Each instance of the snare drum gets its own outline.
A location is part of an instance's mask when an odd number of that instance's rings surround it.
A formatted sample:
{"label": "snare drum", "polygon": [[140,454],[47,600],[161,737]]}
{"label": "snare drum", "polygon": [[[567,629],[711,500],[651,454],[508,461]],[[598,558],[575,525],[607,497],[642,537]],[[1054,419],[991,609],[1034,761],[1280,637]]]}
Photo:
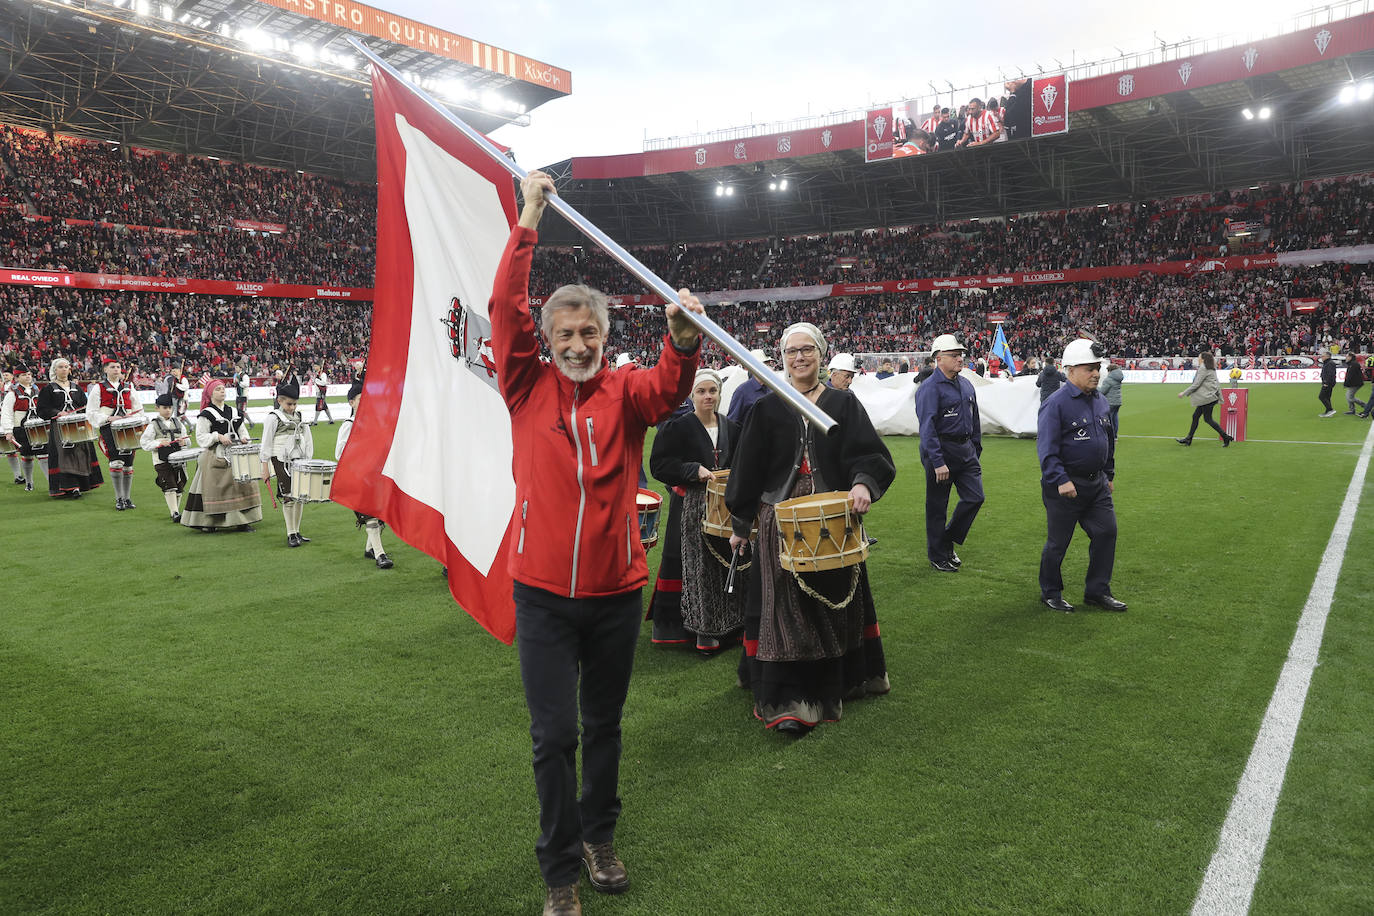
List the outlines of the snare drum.
{"label": "snare drum", "polygon": [[638,489],[636,499],[640,532],[641,543],[646,551],[657,544],[659,537],[659,519],[662,503],[662,497],[656,492],[645,489]]}
{"label": "snare drum", "polygon": [[330,496],[333,476],[337,467],[337,462],[321,460],[299,459],[291,462],[290,468],[291,478],[291,499],[307,503],[331,501]]}
{"label": "snare drum", "polygon": [[258,444],[249,442],[231,445],[227,449],[232,475],[235,481],[241,483],[256,482],[261,479],[263,463],[260,457],[260,449]]}
{"label": "snare drum", "polygon": [[[732,516],[725,502],[725,494],[730,474],[729,468],[712,471],[713,478],[706,483],[706,508],[702,523],[703,534],[729,540],[733,533]],[[758,532],[756,519],[751,534],[751,538]]]}
{"label": "snare drum", "polygon": [[778,503],[775,508],[779,534],[780,566],[793,573],[806,573],[850,567],[864,562],[868,554],[868,539],[864,530],[861,516],[854,512],[847,493],[836,491],[798,497]]}
{"label": "snare drum", "polygon": [[183,468],[191,462],[197,460],[200,456],[202,449],[196,448],[184,448],[171,453],[167,458],[167,462],[175,466]]}
{"label": "snare drum", "polygon": [[19,450],[17,445],[11,444],[7,436],[0,436],[0,455],[7,456],[18,454]]}
{"label": "snare drum", "polygon": [[50,432],[49,421],[37,416],[30,416],[22,426],[32,448],[39,448],[47,445],[50,438]]}
{"label": "snare drum", "polygon": [[142,413],[110,420],[110,426],[116,449],[123,452],[136,451],[141,447],[141,436],[148,423],[148,416]]}
{"label": "snare drum", "polygon": [[84,442],[90,442],[96,440],[98,436],[96,429],[92,426],[84,412],[72,412],[59,415],[56,419],[58,430],[64,442],[68,446]]}

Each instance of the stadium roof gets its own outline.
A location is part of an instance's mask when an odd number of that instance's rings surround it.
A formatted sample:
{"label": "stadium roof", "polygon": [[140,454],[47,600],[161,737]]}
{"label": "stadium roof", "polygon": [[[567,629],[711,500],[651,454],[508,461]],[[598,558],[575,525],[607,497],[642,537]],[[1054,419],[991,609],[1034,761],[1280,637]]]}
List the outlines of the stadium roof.
{"label": "stadium roof", "polygon": [[[567,160],[549,168],[566,200],[621,243],[647,244],[817,233],[1057,210],[1241,188],[1267,181],[1291,181],[1374,169],[1374,16],[1367,15],[1225,51],[1231,70],[1212,70],[1201,56],[1070,84],[1070,131],[1060,135],[959,151],[865,163],[863,121],[811,127],[793,133],[622,156]],[[561,220],[546,220],[540,236],[548,243],[581,241],[577,232]],[[734,149],[743,160],[717,155],[717,148]],[[735,189],[728,197],[716,195],[721,186]],[[786,189],[769,189],[786,176]]]}
{"label": "stadium roof", "polygon": [[571,90],[568,71],[346,0],[225,0],[5,0],[0,5],[0,47],[10,67],[0,79],[0,120],[47,130],[358,179],[375,176],[375,141],[369,85],[358,54],[344,40],[349,33],[361,37],[388,62],[450,103],[470,123],[486,133],[505,123],[528,123],[526,112]]}

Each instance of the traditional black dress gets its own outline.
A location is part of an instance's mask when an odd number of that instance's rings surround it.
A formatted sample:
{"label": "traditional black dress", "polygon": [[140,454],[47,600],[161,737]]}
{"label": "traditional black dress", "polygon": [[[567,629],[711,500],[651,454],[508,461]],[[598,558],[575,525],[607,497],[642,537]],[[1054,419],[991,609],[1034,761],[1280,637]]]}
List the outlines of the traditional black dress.
{"label": "traditional black dress", "polygon": [[789,720],[808,726],[841,718],[844,700],[888,692],[886,665],[865,564],[803,575],[801,581],[780,566],[775,505],[787,499],[816,492],[847,491],[860,482],[867,486],[875,503],[895,479],[894,461],[857,398],[849,391],[824,388],[816,404],[840,426],[831,437],[822,437],[772,392],[758,401],[742,432],[726,494],[735,533],[746,537],[757,513],[758,532],[745,621],[745,652],[739,667],[740,683],[754,691],[754,714],[770,728]]}
{"label": "traditional black dress", "polygon": [[38,396],[37,405],[38,415],[49,421],[49,447],[48,488],[51,497],[72,497],[101,486],[104,482],[93,442],[66,442],[53,418],[61,414],[85,410],[88,395],[70,380],[66,389],[54,381],[43,387]]}
{"label": "traditional black dress", "polygon": [[716,441],[693,412],[673,416],[658,428],[650,457],[650,470],[654,477],[672,489],[662,557],[647,617],[653,621],[652,641],[659,644],[687,643],[690,633],[717,639],[735,634],[743,626],[745,578],[737,574],[739,585],[734,596],[728,598],[723,591],[730,558],[729,540],[705,535],[701,527],[706,508],[706,484],[698,479],[699,467],[715,470],[730,467],[738,436],[737,427],[722,414],[716,413]]}

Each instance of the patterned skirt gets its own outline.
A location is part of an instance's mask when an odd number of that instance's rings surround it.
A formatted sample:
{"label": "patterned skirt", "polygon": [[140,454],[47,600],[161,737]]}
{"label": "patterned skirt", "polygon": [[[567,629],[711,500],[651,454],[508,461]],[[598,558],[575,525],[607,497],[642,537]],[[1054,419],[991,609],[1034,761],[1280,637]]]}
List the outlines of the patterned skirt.
{"label": "patterned skirt", "polygon": [[[774,506],[765,503],[760,507],[757,539],[745,620],[745,652],[739,667],[740,683],[754,693],[754,713],[769,729],[788,719],[809,726],[842,718],[843,702],[889,692],[884,653],[865,564],[797,576],[781,567],[777,521]],[[800,475],[789,497],[808,495],[814,491],[811,475]]]}
{"label": "patterned skirt", "polygon": [[[684,627],[693,633],[717,638],[733,634],[743,626],[744,620],[748,560],[737,564],[735,593],[726,596],[725,587],[730,561],[729,540],[707,535],[701,530],[706,511],[706,492],[704,483],[685,488],[680,517],[681,571],[682,579],[681,616]],[[745,566],[744,573],[740,571],[739,566]]]}
{"label": "patterned skirt", "polygon": [[69,496],[73,493],[93,490],[104,483],[95,447],[92,442],[67,443],[59,430],[59,423],[50,423],[48,482],[49,495],[54,497]]}
{"label": "patterned skirt", "polygon": [[261,496],[256,482],[241,483],[234,480],[229,462],[211,450],[202,450],[198,460],[196,473],[186,493],[186,502],[182,512],[181,525],[193,528],[227,528],[251,524],[262,520]]}

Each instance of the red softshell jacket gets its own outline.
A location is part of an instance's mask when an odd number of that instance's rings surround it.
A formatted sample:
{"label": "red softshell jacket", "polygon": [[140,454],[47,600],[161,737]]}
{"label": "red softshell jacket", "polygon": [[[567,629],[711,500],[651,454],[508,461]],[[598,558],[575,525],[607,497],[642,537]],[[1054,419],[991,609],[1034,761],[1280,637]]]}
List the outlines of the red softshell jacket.
{"label": "red softshell jacket", "polygon": [[655,368],[610,370],[603,359],[602,370],[587,382],[575,383],[540,357],[539,340],[529,308],[528,283],[536,231],[515,226],[497,271],[489,312],[499,387],[512,419],[518,528],[507,563],[513,579],[563,596],[577,598],[621,594],[647,583],[647,563],[640,541],[636,496],[646,428],[666,418],[691,390],[699,352],[680,354],[666,334],[662,356]]}

